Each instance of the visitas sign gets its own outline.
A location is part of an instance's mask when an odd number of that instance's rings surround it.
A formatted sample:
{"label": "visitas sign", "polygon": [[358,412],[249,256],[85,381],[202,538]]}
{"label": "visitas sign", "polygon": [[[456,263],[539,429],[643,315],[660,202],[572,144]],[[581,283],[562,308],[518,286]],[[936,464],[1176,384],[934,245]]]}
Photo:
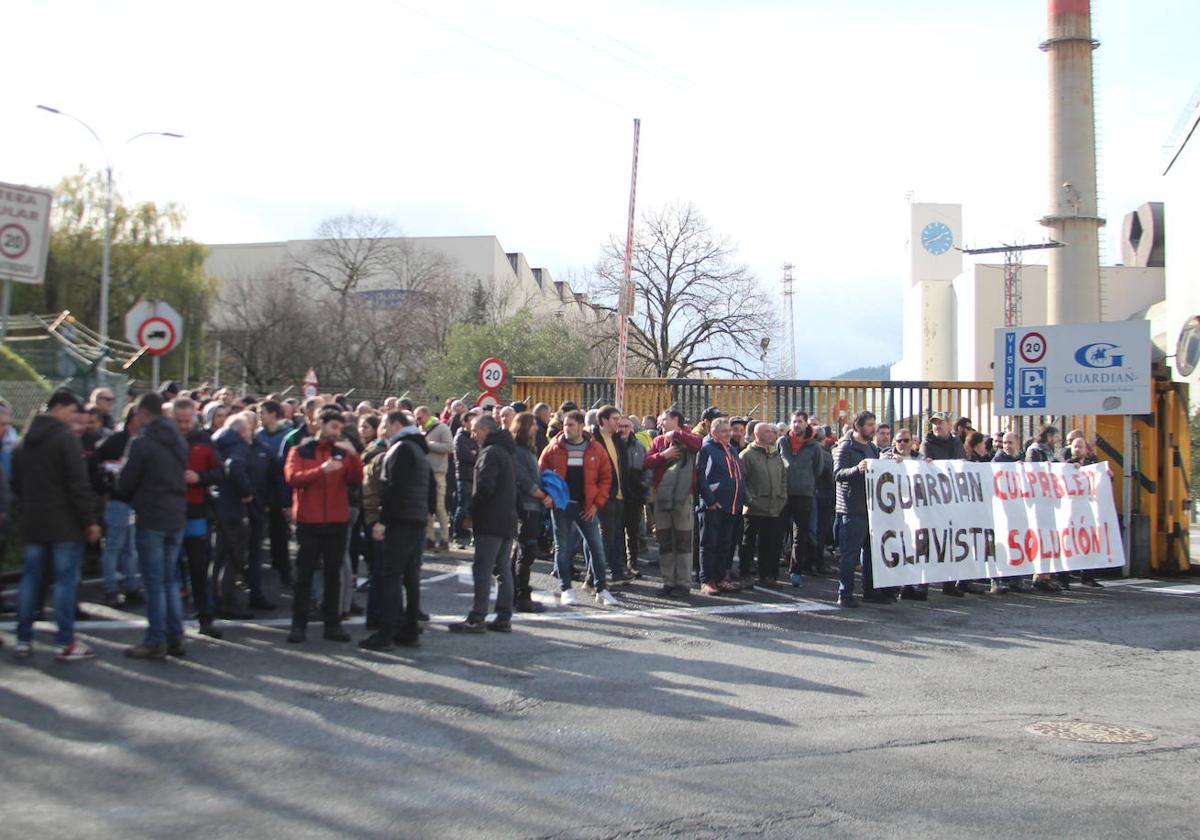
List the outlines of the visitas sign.
{"label": "visitas sign", "polygon": [[1150,414],[1152,392],[1150,323],[1144,320],[1063,325],[997,328],[995,334],[994,382],[996,415],[1104,414],[1111,415]]}

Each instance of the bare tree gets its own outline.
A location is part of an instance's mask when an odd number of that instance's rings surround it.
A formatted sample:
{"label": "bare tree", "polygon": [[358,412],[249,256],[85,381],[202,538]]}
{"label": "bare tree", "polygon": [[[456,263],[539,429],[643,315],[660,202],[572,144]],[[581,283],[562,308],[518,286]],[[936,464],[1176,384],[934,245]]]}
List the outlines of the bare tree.
{"label": "bare tree", "polygon": [[221,286],[210,329],[221,336],[223,349],[244,367],[247,383],[262,391],[278,382],[299,380],[308,366],[322,366],[326,360],[323,342],[313,340],[317,332],[313,308],[305,297],[301,295],[283,271],[232,278]]}
{"label": "bare tree", "polygon": [[[758,356],[761,338],[773,334],[776,322],[771,304],[746,266],[735,262],[736,251],[726,238],[714,234],[705,219],[692,205],[671,205],[644,213],[636,230],[631,272],[635,293],[635,310],[629,321],[629,372],[658,377],[687,377],[711,371],[739,377],[755,375],[759,369]],[[597,301],[616,306],[623,274],[624,243],[613,238],[603,248],[592,289]],[[615,335],[606,331],[601,344],[615,344]]]}
{"label": "bare tree", "polygon": [[371,278],[391,273],[397,260],[397,235],[393,223],[381,217],[349,213],[323,220],[315,232],[315,241],[311,248],[292,257],[291,272],[300,281],[313,284],[318,289],[333,294],[344,316],[353,303],[353,295],[363,283]]}

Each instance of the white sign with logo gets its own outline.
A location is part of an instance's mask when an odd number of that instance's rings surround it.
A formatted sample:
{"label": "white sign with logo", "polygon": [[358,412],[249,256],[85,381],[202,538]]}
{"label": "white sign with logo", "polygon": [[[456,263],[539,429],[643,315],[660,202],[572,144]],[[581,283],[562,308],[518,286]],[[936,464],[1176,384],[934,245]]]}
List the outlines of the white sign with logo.
{"label": "white sign with logo", "polygon": [[183,336],[183,319],[169,304],[162,301],[150,300],[143,300],[134,305],[126,315],[126,337],[129,342],[139,347],[145,347],[148,355],[155,356],[165,354],[178,345]]}
{"label": "white sign with logo", "polygon": [[22,186],[0,183],[0,279],[35,284],[42,283],[45,275],[50,234],[49,226],[52,194],[47,191]]}
{"label": "white sign with logo", "polygon": [[1133,415],[1150,413],[1152,388],[1150,323],[1144,320],[1065,325],[997,328],[995,334],[994,386],[996,416],[1062,414]]}

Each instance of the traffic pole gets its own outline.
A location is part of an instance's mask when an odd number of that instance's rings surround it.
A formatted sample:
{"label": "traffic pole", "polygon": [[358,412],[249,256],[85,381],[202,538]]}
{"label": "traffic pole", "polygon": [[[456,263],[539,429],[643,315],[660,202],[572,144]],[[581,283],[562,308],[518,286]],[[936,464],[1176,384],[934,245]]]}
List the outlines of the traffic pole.
{"label": "traffic pole", "polygon": [[631,276],[631,266],[635,219],[635,208],[638,156],[640,132],[640,119],[634,118],[634,127],[632,167],[627,232],[624,255],[623,275],[618,304],[618,349],[615,382],[614,405],[622,413],[624,409],[626,371],[628,348],[628,321],[634,310],[634,292]]}

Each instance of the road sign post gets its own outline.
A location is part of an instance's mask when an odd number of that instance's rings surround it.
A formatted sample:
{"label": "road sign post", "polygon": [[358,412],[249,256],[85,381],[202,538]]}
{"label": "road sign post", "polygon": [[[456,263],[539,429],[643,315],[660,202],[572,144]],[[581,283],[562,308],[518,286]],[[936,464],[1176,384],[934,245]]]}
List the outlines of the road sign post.
{"label": "road sign post", "polygon": [[1049,326],[997,328],[995,335],[994,385],[998,416],[1021,415],[1134,415],[1150,413],[1152,388],[1150,327],[1148,321],[1137,320]]}
{"label": "road sign post", "polygon": [[0,277],[3,281],[3,288],[0,294],[0,343],[6,339],[11,300],[11,282],[38,284],[44,282],[50,235],[50,213],[53,195],[49,191],[23,186],[0,183]]}
{"label": "road sign post", "polygon": [[305,399],[317,396],[319,389],[319,381],[315,369],[310,367],[307,371],[301,385],[301,392]]}
{"label": "road sign post", "polygon": [[483,391],[479,396],[475,404],[478,407],[488,408],[500,404],[499,390],[503,387],[507,380],[507,370],[501,359],[490,357],[482,362],[478,370],[478,381]]}
{"label": "road sign post", "polygon": [[146,348],[146,354],[154,357],[163,355],[178,345],[183,336],[183,319],[167,302],[153,300],[143,300],[134,305],[126,315],[126,337],[129,342],[141,348]]}
{"label": "road sign post", "polygon": [[481,387],[484,391],[497,392],[503,387],[507,380],[507,369],[500,359],[492,357],[482,361],[478,371],[478,380]]}

